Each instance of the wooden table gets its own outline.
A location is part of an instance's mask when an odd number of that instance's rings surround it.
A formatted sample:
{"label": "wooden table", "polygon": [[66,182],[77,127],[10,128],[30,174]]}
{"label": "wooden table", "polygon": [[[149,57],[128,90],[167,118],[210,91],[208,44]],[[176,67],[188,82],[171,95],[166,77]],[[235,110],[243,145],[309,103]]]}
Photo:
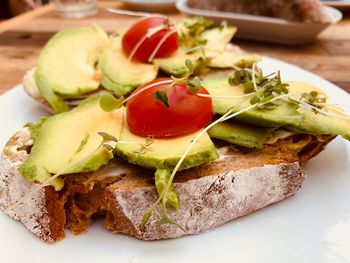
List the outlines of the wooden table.
{"label": "wooden table", "polygon": [[[114,32],[128,26],[135,18],[111,14],[103,10],[107,7],[122,7],[118,2],[102,2],[98,3],[99,11],[98,15],[86,19],[78,20],[62,19],[55,13],[52,5],[48,5],[0,24],[0,94],[20,83],[25,72],[35,65],[36,59],[42,47],[51,36],[60,29],[76,26],[81,26],[93,24],[98,24],[109,32]],[[311,71],[331,81],[345,90],[350,93],[350,13],[344,15],[344,19],[339,23],[330,27],[322,33],[314,43],[303,46],[285,46],[255,42],[251,41],[235,40],[234,42],[246,50],[252,52],[256,52],[284,60]],[[171,16],[180,17],[178,13]]]}

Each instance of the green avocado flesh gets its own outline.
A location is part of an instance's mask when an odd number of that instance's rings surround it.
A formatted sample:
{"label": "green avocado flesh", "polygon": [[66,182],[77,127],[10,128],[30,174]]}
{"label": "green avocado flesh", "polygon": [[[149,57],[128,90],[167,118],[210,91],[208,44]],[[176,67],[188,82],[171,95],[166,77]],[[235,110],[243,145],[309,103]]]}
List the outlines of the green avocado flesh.
{"label": "green avocado flesh", "polygon": [[217,27],[210,29],[204,31],[198,38],[200,42],[205,42],[204,48],[206,56],[213,57],[214,57],[218,54],[223,52],[225,49],[226,44],[230,42],[234,35],[237,30],[235,27],[230,26],[226,26],[222,28],[217,28]]}
{"label": "green avocado flesh", "polygon": [[243,146],[249,148],[258,148],[258,149],[262,148],[265,142],[272,134],[272,132],[276,129],[270,128],[259,127],[251,125],[247,125],[230,120],[223,122],[217,124],[208,130],[208,133],[211,138],[219,139],[236,145]]}
{"label": "green avocado flesh", "polygon": [[182,49],[178,49],[174,54],[169,57],[165,58],[158,58],[153,60],[154,64],[158,65],[161,70],[173,76],[178,77],[183,76],[187,71],[185,64],[186,59],[190,60],[195,68],[199,66],[199,59],[202,55],[194,54],[186,54]]}
{"label": "green avocado flesh", "polygon": [[[100,147],[103,138],[97,132],[105,132],[118,138],[120,134],[122,125],[122,111],[105,112],[100,108],[99,101],[99,97],[94,96],[84,101],[76,108],[68,112],[58,114],[47,119],[36,132],[35,142],[31,150],[28,160],[20,167],[20,171],[28,181],[43,182],[50,178],[54,174],[68,174],[92,171],[96,170],[107,163],[113,157],[112,153],[103,147]],[[64,184],[62,179],[56,178],[50,183],[56,190],[60,190]]]}
{"label": "green avocado flesh", "polygon": [[[240,114],[234,118],[243,122],[260,126],[279,126],[282,124],[290,124],[297,127],[301,122],[303,117],[301,113],[298,112],[295,105],[285,103],[272,110],[264,110],[255,108]],[[239,96],[244,95],[244,89],[242,85],[234,86],[229,85],[227,76],[209,76],[202,81],[202,85],[206,88],[211,95],[216,96]],[[215,113],[222,115],[231,109],[235,104],[234,112],[244,109],[250,106],[249,98],[236,98],[230,99],[224,98],[212,98]],[[240,104],[244,99],[245,101]]]}
{"label": "green avocado flesh", "polygon": [[102,76],[101,83],[103,87],[114,92],[119,95],[124,95],[129,93],[139,86],[152,80],[156,78],[158,71],[158,66],[150,64],[147,64],[135,61],[128,61],[128,57],[124,54],[121,45],[121,37],[120,36],[113,38],[107,48],[102,52],[100,67],[101,65]]}
{"label": "green avocado flesh", "polygon": [[[172,170],[176,165],[191,142],[197,135],[201,131],[187,135],[172,138],[162,139],[156,138],[152,144],[146,148],[143,153],[137,153],[140,151],[141,145],[145,144],[146,138],[138,136],[130,132],[126,123],[124,120],[124,125],[121,133],[120,140],[130,142],[137,143],[139,144],[127,144],[119,143],[116,147],[117,156],[118,155],[126,159],[131,163],[153,169],[167,169]],[[212,161],[218,158],[215,146],[209,137],[205,132],[191,150],[184,160],[180,168],[181,169],[186,169]]]}
{"label": "green avocado flesh", "polygon": [[235,64],[239,63],[243,60],[260,60],[260,56],[245,54],[238,54],[232,51],[226,50],[226,46],[230,41],[237,29],[233,27],[227,26],[223,28],[213,28],[205,31],[198,37],[199,41],[206,42],[202,48],[203,51],[200,50],[187,54],[184,50],[180,49],[171,56],[167,58],[158,58],[153,60],[153,63],[159,66],[161,70],[171,75],[178,77],[186,73],[186,68],[185,63],[186,59],[190,59],[195,67],[199,66],[199,58],[203,57],[210,58],[208,66],[210,67],[223,68],[228,68]]}
{"label": "green avocado flesh", "polygon": [[233,52],[228,50],[227,49],[210,60],[209,66],[213,68],[228,68],[233,66],[231,65],[241,66],[241,64],[247,63],[252,64],[261,60],[261,56],[255,54],[243,53]]}
{"label": "green avocado flesh", "polygon": [[[299,110],[304,117],[302,122],[298,125],[294,125],[288,126],[289,129],[300,132],[305,133],[317,135],[323,134],[326,135],[339,135],[348,140],[350,140],[350,120],[341,119],[333,117],[326,116],[319,113],[316,114],[312,111],[303,108],[299,108]],[[320,95],[325,93],[322,90],[310,84],[302,82],[289,82],[289,87],[290,93],[296,97],[300,97],[301,94],[305,92],[318,91]],[[344,113],[341,109],[333,107],[326,107],[323,109],[331,113],[337,115],[344,115]]]}
{"label": "green avocado flesh", "polygon": [[54,35],[46,45],[41,53],[37,62],[35,74],[35,80],[41,95],[46,99],[56,112],[62,112],[69,109],[65,104],[63,98],[70,98],[82,95],[95,90],[99,87],[99,80],[95,78],[97,71],[95,67],[98,62],[100,54],[108,42],[108,38],[105,32],[97,26],[92,26],[81,28],[72,28],[63,30]]}

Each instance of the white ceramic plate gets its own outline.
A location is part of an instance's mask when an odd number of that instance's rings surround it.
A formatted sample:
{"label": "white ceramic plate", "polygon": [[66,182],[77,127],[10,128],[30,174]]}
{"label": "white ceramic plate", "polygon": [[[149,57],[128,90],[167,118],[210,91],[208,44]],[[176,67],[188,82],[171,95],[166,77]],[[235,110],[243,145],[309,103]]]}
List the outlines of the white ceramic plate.
{"label": "white ceramic plate", "polygon": [[[86,234],[79,236],[72,236],[67,230],[67,236],[64,240],[52,245],[41,242],[21,224],[0,212],[0,261],[5,263],[72,262],[84,262],[89,263],[104,262],[151,263],[208,262],[254,262],[265,263],[278,262],[289,263],[318,262],[350,262],[350,143],[338,138],[327,146],[325,150],[305,166],[308,176],[302,189],[293,197],[247,216],[237,219],[207,233],[170,240],[147,242],[118,234],[113,234],[103,229],[101,222],[95,222]],[[0,141],[1,149],[7,139],[26,122],[35,120],[45,113],[41,107],[25,95],[20,85],[0,97],[0,122],[1,126]],[[266,58],[260,63],[266,73],[280,69],[284,80],[296,80],[309,81],[322,88],[345,109],[350,113],[350,95],[339,88],[315,75],[299,68],[277,60]]]}
{"label": "white ceramic plate", "polygon": [[177,0],[176,7],[183,13],[192,16],[202,16],[218,22],[225,20],[232,25],[236,26],[238,29],[236,36],[238,38],[256,40],[268,42],[287,44],[293,45],[298,44],[305,44],[314,40],[318,34],[330,25],[336,23],[341,20],[342,16],[341,12],[334,8],[326,6],[325,9],[332,19],[332,23],[303,23],[291,22],[283,19],[253,15],[227,12],[222,12],[191,8],[187,6],[187,0]]}
{"label": "white ceramic plate", "polygon": [[349,9],[350,7],[350,0],[339,0],[327,1],[321,0],[322,3],[329,6],[332,6],[338,9]]}

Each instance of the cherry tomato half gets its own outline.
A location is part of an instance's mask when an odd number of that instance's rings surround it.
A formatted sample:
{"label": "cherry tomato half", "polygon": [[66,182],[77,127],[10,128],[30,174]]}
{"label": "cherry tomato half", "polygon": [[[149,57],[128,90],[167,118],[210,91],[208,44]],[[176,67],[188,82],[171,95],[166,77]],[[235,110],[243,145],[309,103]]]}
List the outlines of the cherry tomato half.
{"label": "cherry tomato half", "polygon": [[[140,86],[134,93],[147,86],[154,84],[161,83],[145,90],[129,100],[126,107],[127,115],[127,123],[132,133],[142,136],[152,136],[160,138],[183,135],[194,132],[206,126],[211,121],[213,114],[212,100],[208,97],[201,97],[190,93],[187,85],[182,83],[178,83],[168,89],[167,95],[169,107],[166,107],[162,102],[155,98],[155,94],[157,90],[162,90],[168,87],[172,79],[168,78],[161,78]],[[202,86],[197,94],[208,94],[207,90]],[[163,83],[168,80],[167,84]]]}
{"label": "cherry tomato half", "polygon": [[[123,37],[122,42],[123,51],[129,56],[133,52],[134,48],[136,51],[132,57],[133,59],[147,63],[153,52],[162,41],[164,41],[156,53],[155,57],[169,57],[172,53],[178,49],[179,45],[177,32],[169,33],[174,30],[172,25],[166,17],[160,16],[150,16],[142,19],[133,25],[126,33]],[[153,30],[157,31],[149,37],[145,38],[146,34]],[[162,29],[161,25],[169,24],[169,26]],[[138,48],[137,45],[141,45]]]}

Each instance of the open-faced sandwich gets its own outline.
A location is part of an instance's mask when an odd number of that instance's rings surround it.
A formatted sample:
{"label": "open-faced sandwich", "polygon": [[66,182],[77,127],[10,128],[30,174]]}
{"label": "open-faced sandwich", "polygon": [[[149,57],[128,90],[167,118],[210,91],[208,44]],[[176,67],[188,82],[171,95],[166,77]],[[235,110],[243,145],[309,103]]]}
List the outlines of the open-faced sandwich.
{"label": "open-faced sandwich", "polygon": [[210,22],[200,18],[182,20],[174,24],[165,17],[156,16],[142,19],[125,32],[109,37],[98,27],[68,29],[58,33],[49,41],[40,56],[36,67],[25,76],[24,87],[30,95],[47,106],[57,114],[26,125],[8,141],[0,158],[0,208],[12,217],[20,221],[43,241],[52,242],[62,239],[66,228],[77,234],[86,231],[95,216],[103,216],[106,228],[114,232],[127,234],[146,240],[173,238],[203,232],[293,195],[301,186],[305,177],[302,165],[322,150],[324,146],[338,135],[350,140],[350,118],[340,109],[328,103],[327,95],[318,87],[302,82],[283,82],[279,73],[265,75],[258,66],[259,56],[245,53],[229,43],[236,29],[223,23],[215,28]]}

